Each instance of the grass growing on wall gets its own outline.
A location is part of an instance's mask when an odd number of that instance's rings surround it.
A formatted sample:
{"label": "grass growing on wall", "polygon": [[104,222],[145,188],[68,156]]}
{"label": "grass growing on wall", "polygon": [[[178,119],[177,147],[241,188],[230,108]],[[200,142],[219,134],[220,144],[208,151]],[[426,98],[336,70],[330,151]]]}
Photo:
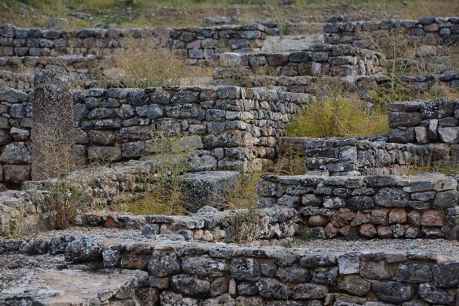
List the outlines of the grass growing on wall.
{"label": "grass growing on wall", "polygon": [[384,110],[377,108],[370,110],[361,102],[339,96],[337,97],[327,98],[312,103],[306,107],[304,111],[297,116],[289,126],[287,132],[289,136],[306,137],[339,137],[362,136],[371,136],[385,133],[389,131],[387,114]]}
{"label": "grass growing on wall", "polygon": [[116,209],[125,212],[142,215],[147,214],[181,215],[186,212],[184,205],[185,197],[183,191],[183,181],[181,176],[190,170],[187,160],[188,156],[191,152],[185,148],[178,148],[177,145],[180,138],[167,135],[161,132],[152,131],[152,139],[156,152],[156,164],[155,171],[147,175],[141,180],[145,187],[144,193],[141,199],[120,203]]}

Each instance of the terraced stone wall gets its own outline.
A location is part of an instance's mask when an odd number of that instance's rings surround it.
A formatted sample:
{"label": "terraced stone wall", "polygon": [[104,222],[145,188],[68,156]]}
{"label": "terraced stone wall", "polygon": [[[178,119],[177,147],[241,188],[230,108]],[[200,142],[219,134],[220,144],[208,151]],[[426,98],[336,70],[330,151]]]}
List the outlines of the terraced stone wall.
{"label": "terraced stone wall", "polygon": [[378,33],[387,32],[393,30],[401,30],[405,32],[408,39],[415,42],[419,45],[431,45],[429,46],[456,44],[459,42],[459,17],[424,17],[417,20],[388,20],[378,21],[336,22],[328,23],[324,26],[325,42],[332,44],[350,44],[357,47],[368,47],[370,42],[367,37],[369,33],[378,35]]}
{"label": "terraced stone wall", "polygon": [[112,205],[131,198],[146,188],[145,179],[154,169],[151,162],[141,162],[122,165],[113,165],[113,167],[98,167],[73,172],[64,184],[54,179],[43,181],[25,183],[22,191],[10,191],[0,192],[0,236],[14,236],[26,233],[33,233],[42,230],[54,228],[58,211],[54,208],[52,199],[60,189],[71,189],[79,195],[75,204],[80,207],[73,207],[74,211],[96,205],[103,207]]}
{"label": "terraced stone wall", "polygon": [[444,238],[454,234],[453,228],[457,225],[456,210],[458,203],[457,181],[453,178],[440,175],[412,176],[403,177],[391,176],[265,176],[258,186],[259,207],[288,207],[295,208],[303,220],[306,234],[318,238],[329,238],[342,237],[347,239],[372,238]]}
{"label": "terraced stone wall", "polygon": [[[197,171],[223,169],[254,170],[274,159],[277,153],[277,138],[284,135],[284,129],[292,116],[313,98],[308,95],[279,92],[265,89],[244,89],[237,87],[214,87],[207,88],[108,89],[93,89],[74,93],[74,119],[77,133],[74,151],[78,165],[84,165],[92,161],[114,162],[133,159],[137,159],[157,153],[156,142],[152,139],[157,131],[176,138],[181,147],[191,154],[190,161],[192,170]],[[27,93],[11,89],[2,89],[0,93],[0,100],[4,111],[1,112],[3,137],[0,162],[5,165],[2,182],[13,183],[20,183],[30,178],[30,167],[31,153],[30,133],[32,116],[31,99]]]}
{"label": "terraced stone wall", "polygon": [[[295,209],[281,208],[250,210],[232,210],[218,211],[224,208],[226,192],[235,185],[234,178],[239,173],[233,172],[216,171],[209,173],[200,173],[200,176],[186,174],[180,177],[185,183],[182,188],[186,209],[196,213],[186,216],[175,216],[153,215],[136,216],[112,213],[107,214],[87,213],[87,210],[96,207],[110,207],[119,203],[143,197],[145,192],[151,190],[157,169],[157,164],[153,161],[132,161],[128,163],[115,164],[108,167],[96,167],[72,172],[63,180],[52,179],[41,181],[31,181],[24,184],[23,191],[10,191],[0,192],[0,237],[16,236],[25,233],[34,233],[55,228],[59,212],[55,207],[53,200],[57,192],[72,192],[74,199],[71,210],[80,216],[74,221],[81,226],[94,226],[112,228],[141,230],[146,237],[171,234],[183,240],[219,241],[236,242],[243,240],[264,240],[292,238],[296,233],[298,219]],[[193,203],[190,193],[200,193],[200,203]],[[206,179],[204,175],[212,175],[218,177],[218,181]],[[217,203],[212,202],[219,196]],[[208,189],[208,195],[203,191]]]}
{"label": "terraced stone wall", "polygon": [[337,138],[325,139],[303,138],[291,138],[287,137],[281,139],[281,146],[292,150],[305,157],[305,169],[308,171],[319,171],[328,175],[401,175],[405,174],[414,167],[426,167],[434,165],[437,162],[445,162],[451,160],[452,156],[456,155],[457,151],[449,145],[440,143],[426,144],[407,144],[391,143],[384,137],[372,139],[360,138]]}
{"label": "terraced stone wall", "polygon": [[152,47],[164,48],[169,47],[195,62],[209,59],[216,54],[223,51],[257,49],[261,47],[261,41],[265,39],[265,35],[278,34],[276,26],[269,27],[259,24],[241,26],[235,25],[226,25],[213,27],[172,29],[168,28],[133,29],[102,29],[96,28],[67,31],[35,28],[20,28],[10,25],[0,26],[0,56],[7,57],[15,56],[19,57],[30,56],[38,57],[45,56],[72,55],[89,55],[108,56],[123,48],[128,48],[131,41],[143,39],[150,43]]}
{"label": "terraced stone wall", "polygon": [[312,46],[310,50],[299,51],[287,53],[251,53],[247,54],[225,53],[220,56],[220,68],[215,71],[214,79],[230,79],[248,77],[253,74],[262,75],[295,77],[296,76],[324,76],[347,77],[355,77],[365,75],[371,75],[382,71],[382,55],[376,52],[344,45],[328,45],[325,44]]}
{"label": "terraced stone wall", "polygon": [[390,141],[401,143],[418,143],[422,144],[431,143],[445,143],[449,144],[456,149],[459,142],[459,101],[411,101],[413,102],[394,103],[389,105],[389,120],[390,126],[393,130],[389,136]]}
{"label": "terraced stone wall", "polygon": [[6,182],[16,184],[30,178],[31,149],[30,142],[30,136],[32,125],[32,110],[29,95],[24,92],[8,88],[0,88],[0,148],[1,152],[0,157],[0,182]]}
{"label": "terraced stone wall", "polygon": [[147,215],[137,216],[118,214],[86,214],[82,216],[80,225],[124,229],[141,229],[144,236],[151,237],[158,235],[176,235],[179,239],[203,241],[235,243],[242,242],[279,240],[294,237],[297,231],[297,215],[295,209],[287,208],[247,209],[232,209],[220,211],[212,207],[206,206],[194,214],[186,216]]}
{"label": "terraced stone wall", "polygon": [[20,57],[29,56],[35,56],[82,55],[110,55],[118,49],[125,47],[127,42],[131,39],[150,39],[155,43],[152,45],[164,46],[167,41],[167,35],[168,31],[151,29],[84,29],[68,31],[50,29],[32,28],[21,28],[10,25],[3,25],[0,29],[0,56],[16,56]]}
{"label": "terraced stone wall", "polygon": [[219,53],[233,51],[238,52],[251,51],[260,49],[267,35],[278,35],[279,31],[276,25],[270,25],[254,24],[252,25],[229,25],[201,28],[191,28],[173,29],[169,34],[168,46],[173,50],[179,51],[184,57],[188,58],[190,63],[196,63],[212,61],[216,59]]}
{"label": "terraced stone wall", "polygon": [[415,304],[430,305],[456,305],[459,282],[459,266],[455,258],[434,255],[422,250],[398,251],[381,249],[356,252],[346,250],[341,252],[330,250],[326,252],[306,249],[266,248],[202,243],[168,242],[132,243],[128,245],[103,245],[93,238],[80,237],[72,240],[55,240],[53,244],[42,241],[5,244],[5,251],[16,248],[31,254],[53,252],[58,254],[63,253],[69,262],[77,264],[87,263],[102,264],[107,268],[121,268],[131,270],[142,270],[148,272],[148,281],[132,282],[131,292],[139,289],[149,293],[150,300],[162,306],[183,305],[189,306],[202,305],[251,305],[256,306],[297,305],[378,305],[382,304],[409,305]]}
{"label": "terraced stone wall", "polygon": [[67,56],[47,57],[49,56],[26,57],[6,57],[0,58],[0,87],[4,88],[8,87],[21,90],[29,90],[33,89],[33,74],[36,69],[44,69],[50,66],[65,66],[67,70],[67,77],[72,81],[77,82],[84,86],[90,86],[103,72],[102,65],[103,61],[94,55],[85,56],[85,57],[80,56],[66,55]]}
{"label": "terraced stone wall", "polygon": [[250,169],[259,168],[264,161],[272,160],[276,154],[277,137],[284,135],[284,129],[290,118],[312,98],[307,95],[286,93],[263,89],[244,89],[237,87],[217,87],[213,88],[161,88],[141,90],[133,89],[90,90],[75,94],[76,123],[82,132],[78,142],[87,152],[90,161],[103,156],[105,160],[116,161],[137,158],[154,153],[156,149],[151,133],[159,131],[172,136],[185,136],[188,149],[195,149],[196,159],[195,170],[236,169]]}

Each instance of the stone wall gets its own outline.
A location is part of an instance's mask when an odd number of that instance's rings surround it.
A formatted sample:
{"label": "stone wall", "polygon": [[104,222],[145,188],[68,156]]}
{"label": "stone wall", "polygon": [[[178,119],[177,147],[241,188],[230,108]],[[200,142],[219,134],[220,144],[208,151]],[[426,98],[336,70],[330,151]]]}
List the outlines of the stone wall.
{"label": "stone wall", "polygon": [[45,253],[64,254],[69,263],[101,265],[108,269],[120,268],[137,271],[142,270],[148,272],[148,277],[143,277],[144,281],[133,282],[124,295],[119,294],[119,300],[112,303],[129,305],[129,301],[119,301],[130,293],[142,291],[150,300],[141,304],[155,304],[164,306],[181,305],[191,306],[200,305],[251,305],[255,306],[298,305],[366,305],[456,305],[459,279],[457,274],[459,265],[455,256],[439,256],[422,249],[408,249],[396,250],[387,247],[354,251],[347,249],[341,251],[303,248],[290,249],[282,248],[265,248],[218,244],[160,241],[129,243],[125,242],[105,243],[92,237],[83,236],[72,239],[54,239],[53,243],[39,240],[5,244],[7,250],[17,249],[20,253],[41,254]]}
{"label": "stone wall", "polygon": [[262,40],[268,35],[274,35],[278,34],[277,26],[273,25],[271,27],[260,24],[251,25],[226,25],[210,27],[196,28],[163,29],[159,28],[141,29],[102,29],[98,28],[67,31],[35,28],[20,28],[9,25],[0,26],[0,56],[9,57],[14,56],[23,57],[30,56],[89,55],[108,56],[122,49],[128,48],[130,43],[134,40],[144,39],[151,47],[164,48],[168,47],[179,52],[193,63],[210,59],[215,55],[224,51],[234,51],[251,50],[260,48]]}
{"label": "stone wall", "polygon": [[[196,173],[191,176],[187,173],[179,178],[186,182],[182,187],[184,206],[188,211],[197,213],[186,216],[174,216],[152,215],[136,216],[112,213],[108,214],[86,213],[92,208],[110,207],[123,202],[140,198],[153,187],[157,164],[153,161],[132,161],[128,163],[114,164],[109,167],[97,167],[74,171],[63,179],[50,179],[42,181],[30,181],[25,183],[22,191],[10,191],[0,192],[0,237],[14,236],[25,233],[32,233],[57,227],[56,219],[61,217],[55,203],[57,193],[72,193],[72,213],[79,216],[75,222],[81,226],[96,226],[100,227],[141,230],[147,236],[172,234],[187,240],[222,241],[237,242],[241,241],[282,239],[293,237],[296,233],[298,218],[295,210],[286,208],[251,210],[217,210],[225,208],[227,191],[235,185],[239,173],[219,171]],[[196,203],[190,193],[200,193],[200,202]],[[205,179],[210,175],[214,176],[212,180]],[[203,189],[209,189],[207,194]],[[209,186],[211,184],[220,186]]]}
{"label": "stone wall", "polygon": [[357,47],[369,47],[368,34],[378,35],[382,32],[387,32],[393,30],[400,30],[405,32],[408,39],[420,45],[447,45],[459,42],[459,17],[424,17],[417,20],[394,20],[372,21],[360,21],[328,23],[324,26],[325,42],[332,44],[350,44]]}
{"label": "stone wall", "polygon": [[175,235],[181,237],[178,239],[218,242],[237,243],[264,240],[276,240],[294,237],[297,232],[297,224],[298,218],[295,210],[290,208],[244,209],[234,209],[219,211],[212,207],[206,206],[194,214],[183,216],[145,215],[137,216],[109,213],[111,214],[86,214],[82,216],[79,225],[94,227],[101,227],[125,229],[141,229],[144,236],[151,237],[158,235]]}
{"label": "stone wall", "polygon": [[33,88],[33,74],[36,69],[43,69],[50,66],[65,66],[67,70],[67,77],[72,81],[79,85],[85,86],[89,86],[94,83],[103,72],[102,63],[104,62],[99,58],[93,55],[85,56],[70,56],[69,55],[52,57],[45,56],[35,57],[6,57],[0,58],[0,87],[9,87],[21,90],[28,90]]}
{"label": "stone wall", "polygon": [[[224,169],[250,170],[259,168],[265,163],[269,163],[277,154],[277,138],[284,135],[284,129],[292,116],[313,98],[309,95],[288,93],[264,89],[244,89],[237,87],[211,87],[207,88],[109,89],[92,89],[73,93],[75,114],[74,119],[77,134],[74,149],[77,164],[85,165],[89,162],[113,162],[140,158],[157,154],[154,136],[157,131],[174,137],[179,145],[190,154],[189,161],[193,171]],[[4,137],[1,148],[0,163],[5,164],[4,169],[3,182],[12,183],[19,183],[30,178],[30,163],[31,155],[30,132],[32,120],[31,99],[27,93],[11,89],[2,89],[0,93],[0,100],[5,112],[0,112]]]}
{"label": "stone wall", "polygon": [[228,25],[200,28],[189,28],[175,29],[170,32],[169,37],[168,46],[173,50],[177,50],[185,57],[189,59],[191,64],[206,61],[213,61],[219,53],[231,51],[235,51],[240,52],[257,50],[261,48],[263,41],[267,35],[278,35],[279,31],[276,25],[252,24],[254,25]]}
{"label": "stone wall", "polygon": [[0,27],[0,56],[16,56],[20,57],[31,56],[37,57],[46,56],[71,55],[110,55],[118,49],[125,47],[129,40],[136,39],[145,39],[153,41],[152,45],[165,46],[168,38],[168,30],[144,29],[83,29],[68,31],[48,29],[32,28],[21,28],[10,25],[4,25]]}
{"label": "stone wall", "polygon": [[444,143],[451,144],[454,149],[459,142],[459,101],[413,101],[409,102],[393,103],[389,105],[389,120],[390,126],[393,130],[389,136],[390,141],[401,143]]}
{"label": "stone wall", "polygon": [[450,71],[439,74],[431,74],[416,76],[405,76],[401,77],[401,81],[405,83],[408,87],[418,91],[425,91],[431,88],[436,85],[439,86],[451,87],[452,88],[459,89],[459,73]]}
{"label": "stone wall", "polygon": [[373,51],[342,45],[328,45],[323,44],[313,46],[308,50],[285,53],[251,53],[247,54],[225,53],[220,56],[220,68],[215,71],[214,79],[225,79],[240,78],[245,76],[254,74],[261,75],[284,76],[294,77],[295,76],[308,76],[312,75],[321,76],[350,77],[354,77],[362,75],[371,75],[382,71],[382,64],[383,58],[381,54]]}
{"label": "stone wall", "polygon": [[410,168],[415,167],[426,167],[434,165],[437,162],[442,162],[449,161],[451,157],[457,155],[457,150],[446,144],[400,144],[387,142],[386,137],[381,137],[373,139],[359,138],[336,138],[324,139],[304,138],[300,137],[296,138],[285,137],[281,139],[281,146],[292,150],[305,157],[305,169],[309,171],[318,171],[327,175],[398,175],[407,173]]}
{"label": "stone wall", "polygon": [[81,145],[81,150],[87,149],[88,160],[103,159],[113,161],[132,159],[155,153],[155,145],[152,133],[160,131],[168,135],[185,137],[185,145],[190,149],[195,149],[195,170],[236,169],[244,170],[259,168],[262,163],[273,159],[276,154],[277,137],[282,136],[289,119],[311,99],[309,95],[294,94],[262,89],[244,89],[237,87],[216,87],[212,88],[161,88],[141,90],[137,89],[126,89],[90,90],[75,94],[76,123],[82,132],[80,139],[77,143]]}
{"label": "stone wall", "polygon": [[259,201],[258,207],[288,207],[295,208],[303,220],[307,235],[318,238],[329,238],[342,237],[347,239],[372,238],[445,238],[452,234],[455,223],[450,223],[456,216],[455,208],[458,204],[457,182],[454,178],[440,175],[412,176],[408,177],[388,176],[303,176],[265,176],[258,186]]}
{"label": "stone wall", "polygon": [[1,152],[0,157],[0,172],[1,182],[7,182],[13,184],[18,184],[30,178],[31,149],[30,142],[30,135],[32,124],[32,112],[29,94],[24,92],[9,88],[0,88],[0,105],[1,109],[0,114],[0,148]]}
{"label": "stone wall", "polygon": [[55,227],[57,211],[53,206],[52,199],[60,189],[69,190],[74,190],[78,196],[77,200],[79,207],[74,207],[75,212],[81,209],[97,206],[106,207],[134,197],[146,189],[145,179],[150,173],[154,173],[154,165],[150,162],[146,161],[103,167],[91,168],[74,172],[63,182],[55,179],[35,182],[27,182],[23,187],[23,191],[10,191],[0,192],[0,236],[14,236],[26,233],[33,233]]}

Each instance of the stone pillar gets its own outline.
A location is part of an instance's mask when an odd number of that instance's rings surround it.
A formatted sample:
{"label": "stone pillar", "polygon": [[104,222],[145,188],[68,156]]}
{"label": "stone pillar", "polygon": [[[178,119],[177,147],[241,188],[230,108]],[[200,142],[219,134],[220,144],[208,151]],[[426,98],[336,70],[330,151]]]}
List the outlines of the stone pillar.
{"label": "stone pillar", "polygon": [[67,174],[73,167],[72,151],[73,137],[73,101],[70,91],[70,83],[67,77],[68,75],[62,67],[45,68],[47,69],[36,71],[34,78],[34,90],[32,100],[32,130],[31,134],[32,146],[32,180],[42,180],[52,177],[56,177]]}

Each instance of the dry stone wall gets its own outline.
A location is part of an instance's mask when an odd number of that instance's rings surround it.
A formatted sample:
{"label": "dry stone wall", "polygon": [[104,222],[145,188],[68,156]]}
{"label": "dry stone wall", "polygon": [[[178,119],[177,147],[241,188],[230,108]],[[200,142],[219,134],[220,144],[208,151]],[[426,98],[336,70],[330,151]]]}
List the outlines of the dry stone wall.
{"label": "dry stone wall", "polygon": [[458,203],[457,181],[453,178],[440,175],[412,176],[408,177],[388,176],[305,176],[265,176],[258,186],[259,201],[258,207],[286,207],[295,208],[303,220],[307,234],[317,238],[329,238],[342,237],[348,239],[373,238],[446,238],[454,234],[453,229],[456,225],[456,207]]}
{"label": "dry stone wall", "polygon": [[389,174],[401,175],[406,174],[411,167],[426,167],[434,165],[437,162],[444,162],[450,160],[453,156],[457,155],[457,151],[452,147],[446,144],[406,144],[392,143],[388,142],[386,137],[381,137],[373,139],[359,138],[332,138],[326,139],[300,138],[290,138],[289,137],[281,139],[281,145],[286,148],[290,148],[301,155],[304,155],[305,161],[305,169],[308,171],[318,171],[327,175],[391,175]]}
{"label": "dry stone wall", "polygon": [[293,115],[312,98],[308,95],[294,94],[262,89],[244,89],[237,87],[218,87],[214,88],[161,88],[141,90],[135,89],[114,89],[102,90],[96,89],[78,93],[75,97],[76,121],[78,127],[82,130],[81,139],[78,143],[86,148],[89,160],[98,159],[101,154],[106,160],[114,161],[137,158],[156,152],[151,133],[159,131],[172,136],[187,136],[188,146],[196,149],[198,161],[194,170],[235,169],[247,169],[260,167],[262,162],[273,159],[276,153],[277,137],[283,135],[285,126]]}
{"label": "dry stone wall", "polygon": [[184,57],[188,58],[190,63],[196,63],[212,61],[217,58],[219,53],[232,51],[237,52],[246,52],[260,49],[267,35],[278,35],[279,31],[276,25],[253,24],[241,26],[237,25],[228,25],[200,28],[189,28],[175,29],[170,32],[169,37],[168,46],[173,50],[179,51]]}
{"label": "dry stone wall", "polygon": [[34,28],[20,28],[9,25],[0,26],[0,56],[9,57],[15,56],[20,57],[34,56],[32,57],[67,55],[89,55],[108,56],[122,49],[129,48],[129,44],[136,40],[145,40],[151,47],[164,48],[168,47],[179,52],[194,63],[208,60],[217,54],[224,51],[238,51],[259,49],[266,35],[278,35],[278,28],[274,25],[252,24],[254,25],[227,25],[198,28],[184,28],[174,29],[168,28],[134,29],[103,29],[97,28],[68,31]]}
{"label": "dry stone wall", "polygon": [[141,229],[144,236],[151,237],[158,235],[177,235],[178,239],[217,242],[237,243],[258,240],[266,240],[270,241],[294,237],[297,232],[297,225],[298,219],[296,211],[290,208],[244,209],[233,209],[221,211],[209,206],[205,206],[195,213],[187,216],[177,216],[149,215],[135,216],[119,214],[86,214],[82,216],[79,225],[94,227],[100,227],[126,229]]}
{"label": "dry stone wall", "polygon": [[86,56],[64,55],[66,56],[47,57],[49,56],[25,57],[0,57],[0,87],[9,87],[21,90],[29,90],[33,89],[33,75],[36,70],[40,70],[52,66],[59,66],[66,67],[67,71],[67,76],[71,81],[84,86],[90,86],[102,75],[103,71],[102,65],[103,61],[99,58],[93,55]]}
{"label": "dry stone wall", "polygon": [[355,48],[350,46],[321,44],[312,46],[309,50],[281,53],[251,53],[247,54],[225,53],[220,56],[220,68],[215,71],[214,79],[229,79],[240,78],[254,74],[261,75],[284,76],[292,77],[299,76],[316,76],[355,77],[363,75],[371,75],[382,71],[382,63],[383,59],[382,55],[376,52],[368,50]]}
{"label": "dry stone wall", "polygon": [[29,95],[24,92],[9,88],[2,88],[0,91],[0,104],[1,108],[0,117],[0,131],[1,138],[0,147],[2,152],[0,156],[1,172],[1,181],[14,184],[18,184],[30,178],[31,149],[30,140],[30,136],[32,125],[32,110]]}
{"label": "dry stone wall", "polygon": [[[235,169],[244,170],[257,169],[274,158],[277,151],[277,138],[284,135],[284,129],[292,116],[313,98],[309,95],[288,93],[264,89],[243,89],[239,87],[211,87],[205,88],[110,89],[93,89],[73,93],[74,103],[75,144],[73,149],[77,164],[82,165],[95,161],[110,162],[142,158],[157,153],[154,136],[158,132],[178,138],[179,145],[191,154],[190,161],[192,170],[197,171],[223,169]],[[8,88],[0,91],[0,98],[5,112],[0,112],[3,124],[2,129],[4,137],[0,161],[4,166],[3,181],[9,183],[20,183],[30,178],[32,109],[30,96],[24,92]]]}
{"label": "dry stone wall", "polygon": [[[366,305],[456,305],[457,298],[459,265],[454,255],[445,256],[429,253],[434,248],[427,250],[414,250],[398,245],[403,250],[396,250],[385,247],[354,252],[347,249],[323,251],[319,248],[265,248],[219,244],[160,241],[139,241],[132,243],[118,239],[111,242],[91,236],[66,236],[47,240],[9,241],[1,249],[30,254],[63,254],[69,264],[103,266],[110,271],[117,273],[135,270],[139,276],[143,270],[149,276],[142,276],[143,281],[134,281],[120,294],[106,301],[122,305],[130,305],[128,297],[135,292],[149,298],[144,304],[157,304],[162,306],[183,305],[189,306],[202,305],[251,305],[255,306],[298,305]],[[14,305],[6,299],[6,305]]]}
{"label": "dry stone wall", "polygon": [[[298,216],[295,210],[279,208],[254,210],[227,210],[220,212],[225,206],[227,192],[234,186],[238,173],[225,171],[200,172],[198,177],[186,174],[178,178],[188,183],[183,186],[184,206],[191,212],[197,212],[188,216],[175,216],[153,215],[137,216],[113,213],[109,214],[85,213],[89,209],[96,207],[112,207],[123,202],[143,197],[153,187],[157,165],[152,161],[132,161],[128,163],[116,164],[106,167],[98,167],[75,171],[62,179],[51,179],[43,181],[31,181],[24,184],[23,191],[10,191],[0,192],[0,237],[15,236],[26,233],[34,233],[55,228],[59,212],[54,206],[57,193],[68,192],[73,194],[72,208],[79,216],[75,221],[77,225],[82,226],[142,230],[145,236],[172,234],[182,240],[225,241],[233,242],[243,240],[268,240],[290,238],[296,234]],[[201,194],[201,202],[197,203],[190,194],[194,192]],[[208,194],[203,194],[203,188],[208,189]],[[212,176],[211,181],[203,176]],[[217,195],[219,202],[214,202]],[[202,184],[205,179],[207,185]]]}
{"label": "dry stone wall", "polygon": [[459,141],[459,129],[458,125],[459,111],[459,101],[434,101],[430,102],[424,101],[410,101],[412,102],[393,103],[389,105],[389,120],[390,126],[393,130],[389,136],[390,141],[401,143],[418,143],[422,144],[429,143],[445,143],[450,144],[455,149]]}
{"label": "dry stone wall", "polygon": [[459,17],[435,17],[429,16],[414,20],[394,20],[372,21],[336,22],[329,23],[324,26],[325,38],[326,42],[332,44],[350,44],[357,47],[368,47],[370,43],[367,35],[370,33],[377,35],[382,32],[388,32],[392,30],[400,30],[405,31],[407,38],[421,45],[447,45],[453,43],[458,43],[459,39]]}
{"label": "dry stone wall", "polygon": [[4,25],[0,27],[0,56],[16,56],[20,57],[31,56],[37,57],[46,56],[71,55],[110,55],[116,50],[125,47],[129,40],[134,39],[144,39],[151,40],[154,45],[162,46],[166,44],[167,40],[167,31],[151,29],[85,29],[69,31],[34,28],[20,28],[10,25]]}

